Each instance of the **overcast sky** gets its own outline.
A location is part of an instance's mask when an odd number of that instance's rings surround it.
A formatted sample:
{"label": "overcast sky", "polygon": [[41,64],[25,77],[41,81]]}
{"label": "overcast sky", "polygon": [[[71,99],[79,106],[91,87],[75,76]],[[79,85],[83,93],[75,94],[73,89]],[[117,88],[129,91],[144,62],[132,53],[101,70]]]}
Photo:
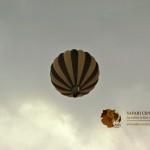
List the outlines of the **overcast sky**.
{"label": "overcast sky", "polygon": [[[150,0],[51,0],[0,0],[0,150],[57,150],[100,150],[98,149],[111,150],[128,150],[138,149],[146,150],[150,149],[149,141],[150,137],[150,126],[143,127],[127,126],[125,118],[126,111],[131,110],[143,110],[150,111],[150,9]],[[51,63],[62,52],[71,49],[81,49],[88,52],[95,57],[99,65],[100,71],[100,79],[93,91],[87,95],[83,97],[75,99],[66,97],[57,92],[51,83],[49,75]],[[100,118],[102,111],[108,108],[115,109],[121,114],[122,118],[121,127],[118,129],[109,129],[101,123]]]}

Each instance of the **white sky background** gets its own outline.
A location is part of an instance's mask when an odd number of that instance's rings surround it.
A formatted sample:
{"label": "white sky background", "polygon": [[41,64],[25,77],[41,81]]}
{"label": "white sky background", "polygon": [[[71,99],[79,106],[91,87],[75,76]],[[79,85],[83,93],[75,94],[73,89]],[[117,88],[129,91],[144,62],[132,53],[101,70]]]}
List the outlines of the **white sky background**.
{"label": "white sky background", "polygon": [[[129,127],[125,125],[125,114],[127,110],[150,110],[150,79],[149,81],[150,72],[149,68],[150,62],[150,0],[102,0],[75,0],[41,0],[0,0],[0,150],[42,150],[74,150],[78,149],[83,150],[97,150],[101,149],[108,150],[110,149],[115,150],[131,150],[136,149],[149,150],[150,127]],[[99,64],[101,74],[100,79],[95,89],[89,95],[76,99],[68,98],[58,93],[50,82],[49,73],[50,66],[56,56],[60,53],[73,48],[85,50],[95,57]],[[101,124],[100,117],[102,110],[109,108],[115,108],[122,116],[122,127],[118,129],[109,129]]]}

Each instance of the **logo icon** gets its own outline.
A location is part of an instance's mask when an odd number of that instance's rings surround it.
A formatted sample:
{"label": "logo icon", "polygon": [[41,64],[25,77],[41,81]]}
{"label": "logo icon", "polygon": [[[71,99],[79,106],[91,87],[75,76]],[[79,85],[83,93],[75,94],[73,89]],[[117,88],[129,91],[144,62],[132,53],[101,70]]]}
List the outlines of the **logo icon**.
{"label": "logo icon", "polygon": [[113,128],[111,127],[116,128],[122,127],[121,126],[120,121],[121,123],[121,117],[118,112],[114,109],[115,110],[107,109],[105,111],[104,109],[101,115],[101,122],[109,128]]}

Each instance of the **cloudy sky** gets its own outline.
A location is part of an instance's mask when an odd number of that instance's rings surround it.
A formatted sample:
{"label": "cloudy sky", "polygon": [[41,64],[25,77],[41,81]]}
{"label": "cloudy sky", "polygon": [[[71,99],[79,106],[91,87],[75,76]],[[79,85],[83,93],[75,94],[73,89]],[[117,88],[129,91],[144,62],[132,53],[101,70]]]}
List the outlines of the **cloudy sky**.
{"label": "cloudy sky", "polygon": [[[126,126],[126,111],[135,110],[143,110],[150,111],[150,68],[150,1],[148,0],[51,0],[0,0],[0,150],[57,150],[97,150],[101,149],[108,150],[126,150],[131,150],[136,149],[141,150],[149,150],[150,126]],[[93,91],[89,94],[83,97],[75,99],[66,97],[57,92],[51,83],[49,75],[50,66],[54,59],[60,53],[73,48],[78,49],[82,49],[88,52],[95,57],[99,65],[101,73],[99,82]],[[122,118],[121,127],[117,129],[109,129],[101,123],[100,116],[103,110],[108,108],[115,109],[121,114]]]}

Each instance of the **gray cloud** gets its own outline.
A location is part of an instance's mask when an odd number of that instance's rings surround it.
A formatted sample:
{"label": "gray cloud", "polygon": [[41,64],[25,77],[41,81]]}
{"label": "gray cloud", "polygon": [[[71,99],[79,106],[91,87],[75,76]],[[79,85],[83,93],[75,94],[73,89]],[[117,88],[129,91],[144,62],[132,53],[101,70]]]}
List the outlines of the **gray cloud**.
{"label": "gray cloud", "polygon": [[[29,100],[22,102],[18,108],[15,108],[16,113],[10,113],[10,109],[4,106],[0,109],[1,114],[0,117],[0,131],[1,129],[0,138],[1,142],[0,144],[0,148],[5,150],[8,149],[14,150],[18,148],[18,147],[22,150],[28,149],[31,150],[37,149],[40,150],[42,147],[44,150],[53,149],[59,150],[60,149],[64,150],[67,149],[74,149],[89,150],[93,148],[97,150],[101,147],[105,150],[109,150],[110,148],[113,150],[119,149],[121,144],[123,150],[137,148],[145,150],[149,149],[148,144],[149,140],[148,139],[148,135],[146,134],[149,130],[148,129],[142,130],[139,133],[139,129],[133,128],[135,129],[127,128],[125,132],[123,128],[115,129],[105,129],[108,127],[102,126],[95,122],[95,126],[87,129],[88,126],[84,127],[80,127],[80,123],[62,109],[60,110],[58,106],[53,103],[52,102],[50,106],[48,103],[44,102],[39,99],[35,102]],[[11,109],[14,109],[12,105]]]}

